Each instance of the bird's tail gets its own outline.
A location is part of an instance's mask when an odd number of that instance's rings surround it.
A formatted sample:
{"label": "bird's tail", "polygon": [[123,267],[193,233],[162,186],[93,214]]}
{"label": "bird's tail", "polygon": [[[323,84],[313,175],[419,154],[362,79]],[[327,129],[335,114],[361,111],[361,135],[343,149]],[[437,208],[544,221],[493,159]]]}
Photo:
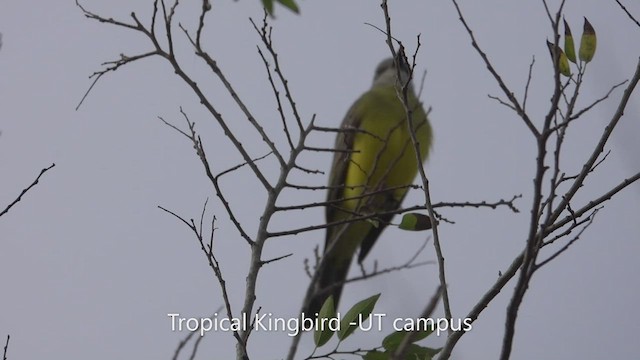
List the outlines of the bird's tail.
{"label": "bird's tail", "polygon": [[320,273],[314,286],[315,288],[314,293],[305,312],[311,317],[315,317],[328,297],[332,295],[333,297],[335,309],[337,310],[342,291],[350,266],[350,261],[339,261],[333,262],[325,260],[323,268],[319,269]]}

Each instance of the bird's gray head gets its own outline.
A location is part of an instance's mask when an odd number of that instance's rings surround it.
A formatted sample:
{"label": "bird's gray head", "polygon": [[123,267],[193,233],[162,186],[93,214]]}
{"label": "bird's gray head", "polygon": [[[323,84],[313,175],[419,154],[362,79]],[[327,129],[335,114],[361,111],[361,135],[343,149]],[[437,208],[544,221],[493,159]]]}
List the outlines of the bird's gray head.
{"label": "bird's gray head", "polygon": [[[393,58],[388,58],[379,63],[376,69],[374,77],[373,86],[377,86],[384,85],[384,86],[395,85],[398,78]],[[400,60],[399,64],[400,68],[400,75],[401,85],[405,83],[409,77],[409,68],[408,64],[404,60]],[[412,85],[411,83],[409,85],[412,89]]]}

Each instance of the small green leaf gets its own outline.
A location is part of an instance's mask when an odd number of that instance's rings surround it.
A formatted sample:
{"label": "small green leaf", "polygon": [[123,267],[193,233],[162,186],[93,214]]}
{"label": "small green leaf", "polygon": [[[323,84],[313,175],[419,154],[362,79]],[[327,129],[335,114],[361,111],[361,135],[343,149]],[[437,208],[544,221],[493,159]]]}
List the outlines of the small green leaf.
{"label": "small green leaf", "polygon": [[[382,340],[382,345],[386,350],[391,351],[395,351],[400,344],[403,340],[405,336],[406,336],[410,333],[406,331],[398,331],[389,335]],[[425,330],[422,330],[418,332],[413,340],[413,344],[425,338],[430,335],[433,331],[433,329],[429,329]]]}
{"label": "small green leaf", "polygon": [[355,331],[356,328],[369,317],[380,295],[381,294],[377,294],[361,301],[354,305],[346,314],[342,319],[340,325],[340,329],[337,333],[339,340],[343,340]]}
{"label": "small green leaf", "polygon": [[568,77],[571,76],[571,71],[567,56],[566,55],[562,50],[562,49],[558,48],[560,55],[559,66],[559,70],[561,74]]}
{"label": "small green leaf", "polygon": [[399,228],[404,230],[413,231],[419,231],[431,229],[432,227],[431,219],[426,215],[418,213],[408,213],[404,214],[400,224],[399,223]]}
{"label": "small green leaf", "polygon": [[596,50],[597,44],[597,40],[595,30],[589,22],[585,16],[584,23],[583,32],[580,45],[579,52],[579,58],[586,63],[590,62],[593,58]]}
{"label": "small green leaf", "polygon": [[363,356],[363,360],[387,360],[390,358],[390,354],[389,354],[385,352],[381,352],[376,350],[372,350]]}
{"label": "small green leaf", "polygon": [[269,15],[273,16],[273,0],[262,0],[262,2],[263,6]]}
{"label": "small green leaf", "polygon": [[[322,319],[328,319],[335,318],[336,314],[333,296],[329,296],[325,301],[323,305],[318,314],[318,321],[322,324]],[[327,343],[331,338],[333,336],[333,332],[330,327],[324,327],[326,328],[319,327],[315,330],[314,335],[314,342],[316,347],[320,347]],[[324,323],[327,324],[326,320]]]}
{"label": "small green leaf", "polygon": [[[297,4],[296,5],[295,0],[276,0],[279,4],[287,8],[293,12],[297,14],[299,14],[299,8]],[[262,0],[262,2],[263,6],[269,15],[273,17],[274,15],[274,0]]]}
{"label": "small green leaf", "polygon": [[558,58],[558,62],[559,72],[563,75],[567,77],[571,75],[571,72],[567,56],[566,55],[559,46],[556,46],[552,43],[547,40],[547,45],[549,49],[552,59],[555,63],[557,57]]}
{"label": "small green leaf", "polygon": [[564,33],[565,37],[564,50],[569,61],[573,62],[571,63],[576,63],[576,57],[574,41],[570,28],[567,22],[563,18],[564,24]]}
{"label": "small green leaf", "polygon": [[294,0],[277,0],[280,4],[284,6],[293,12],[297,14],[299,14],[299,8],[295,2]]}
{"label": "small green leaf", "polygon": [[[436,355],[440,352],[441,348],[435,349],[424,347],[414,344],[410,344],[405,351],[404,360],[431,360]],[[363,360],[386,360],[391,359],[394,352],[389,350],[382,352],[374,350],[367,353],[363,358]]]}

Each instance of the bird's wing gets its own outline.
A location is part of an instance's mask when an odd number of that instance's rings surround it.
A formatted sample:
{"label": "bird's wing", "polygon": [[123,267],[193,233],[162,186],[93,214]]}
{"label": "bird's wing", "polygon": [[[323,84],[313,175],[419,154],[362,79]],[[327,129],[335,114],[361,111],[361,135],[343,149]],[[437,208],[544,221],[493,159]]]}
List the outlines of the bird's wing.
{"label": "bird's wing", "polygon": [[[358,256],[358,261],[360,264],[364,260],[379,237],[382,232],[391,221],[395,214],[393,212],[388,214],[382,214],[377,216],[378,224],[376,227],[371,227],[370,231],[366,234],[362,241],[360,246],[360,250]],[[393,211],[397,210],[402,202],[406,196],[406,192],[399,201],[391,196],[390,195],[387,201],[389,201],[389,207],[384,211]]]}
{"label": "bird's wing", "polygon": [[[350,108],[342,122],[340,127],[341,131],[337,134],[335,146],[336,151],[334,155],[329,177],[327,196],[327,201],[335,201],[343,198],[345,180],[351,154],[349,150],[353,149],[353,144],[356,132],[349,129],[359,129],[361,118],[357,113],[357,106],[358,102],[355,102]],[[328,204],[325,208],[325,215],[328,223],[335,221],[340,217],[338,215],[340,203]],[[333,236],[333,230],[340,227],[329,227],[326,232],[325,249],[329,248],[329,243]]]}
{"label": "bird's wing", "polygon": [[[366,234],[361,243],[358,258],[358,262],[362,262],[370,251],[381,233],[391,221],[395,215],[394,211],[398,210],[403,202],[408,192],[407,188],[399,199],[391,193],[386,193],[386,198],[384,202],[384,206],[381,210],[381,212],[390,212],[390,213],[377,216],[378,222],[378,226],[373,228]],[[423,155],[423,161],[428,153],[428,149],[431,145],[431,130],[425,112],[419,113],[422,108],[422,104],[417,100],[413,109],[417,119],[415,117],[413,121],[419,121],[417,126],[416,131],[424,126],[423,130],[425,130],[427,134],[424,140],[427,144],[427,151]],[[410,141],[407,145],[408,147],[406,151],[413,153],[413,145]],[[398,119],[395,121],[402,121],[402,119]]]}
{"label": "bird's wing", "polygon": [[[377,226],[373,226],[365,235],[360,245],[360,248],[358,256],[358,262],[361,263],[365,259],[382,232],[391,221],[395,214],[392,212],[398,209],[406,196],[407,192],[405,192],[398,200],[395,196],[394,192],[384,192],[384,202],[379,210],[381,214],[376,216]],[[382,184],[384,184],[386,180],[382,178]],[[389,164],[389,166],[393,166],[393,164]]]}

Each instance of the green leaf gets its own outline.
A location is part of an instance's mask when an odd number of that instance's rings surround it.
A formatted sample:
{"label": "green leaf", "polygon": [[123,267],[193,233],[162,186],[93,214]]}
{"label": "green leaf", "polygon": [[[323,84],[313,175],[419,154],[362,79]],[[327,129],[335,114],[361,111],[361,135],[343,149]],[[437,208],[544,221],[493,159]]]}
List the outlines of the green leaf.
{"label": "green leaf", "polygon": [[[410,344],[407,348],[405,353],[404,360],[430,360],[436,355],[437,355],[441,348],[435,349],[424,347],[414,344]],[[387,360],[391,358],[394,351],[388,350],[384,352],[374,350],[369,352],[364,356],[363,355],[363,360]]]}
{"label": "green leaf", "polygon": [[[293,12],[297,14],[299,14],[299,8],[297,4],[296,5],[295,0],[276,0],[279,4],[287,8]],[[274,0],[262,0],[263,7],[264,7],[267,12],[270,16],[274,16]]]}
{"label": "green leaf", "polygon": [[280,4],[284,6],[293,12],[297,14],[299,14],[299,8],[295,2],[294,0],[277,0]]}
{"label": "green leaf", "polygon": [[597,44],[597,40],[595,30],[589,22],[585,16],[584,23],[583,32],[580,45],[579,52],[579,58],[586,63],[590,62],[593,58],[596,50]]}
{"label": "green leaf", "polygon": [[558,64],[560,73],[563,75],[568,77],[571,76],[571,71],[570,66],[568,60],[568,58],[564,52],[558,46],[558,48],[560,55],[559,63]]}
{"label": "green leaf", "polygon": [[372,350],[363,356],[363,360],[387,360],[390,358],[390,354],[389,354],[385,352],[381,352],[376,350]]}
{"label": "green leaf", "polygon": [[399,228],[404,230],[413,231],[419,231],[431,229],[432,227],[431,219],[426,215],[418,213],[408,213],[403,215]]}
{"label": "green leaf", "polygon": [[[403,331],[398,331],[389,335],[382,340],[382,345],[386,350],[391,351],[395,351],[400,344],[403,340],[405,336],[406,336],[411,332]],[[413,340],[413,344],[425,338],[430,335],[433,331],[433,329],[428,329],[426,330],[422,330],[417,333],[415,338]]]}
{"label": "green leaf", "polygon": [[[322,319],[328,319],[335,318],[336,314],[333,296],[329,296],[325,301],[323,305],[318,314],[318,320],[320,324],[327,324],[327,321],[323,322],[322,323]],[[330,327],[327,326],[326,328],[318,327],[314,333],[314,342],[316,347],[320,347],[327,343],[331,338],[333,336],[333,332]]]}
{"label": "green leaf", "polygon": [[576,63],[576,57],[574,41],[570,28],[567,22],[563,18],[564,24],[564,33],[565,37],[564,50],[569,61],[573,62],[571,63]]}
{"label": "green leaf", "polygon": [[567,56],[566,55],[559,46],[557,46],[547,40],[547,45],[549,49],[552,59],[555,63],[557,57],[559,72],[565,76],[570,76],[571,72]]}
{"label": "green leaf", "polygon": [[262,0],[262,2],[263,6],[269,15],[273,16],[273,0]]}
{"label": "green leaf", "polygon": [[381,294],[377,294],[361,301],[354,305],[346,314],[341,321],[340,325],[340,329],[338,332],[338,337],[341,341],[353,333],[360,323],[364,322],[370,315],[380,295]]}

